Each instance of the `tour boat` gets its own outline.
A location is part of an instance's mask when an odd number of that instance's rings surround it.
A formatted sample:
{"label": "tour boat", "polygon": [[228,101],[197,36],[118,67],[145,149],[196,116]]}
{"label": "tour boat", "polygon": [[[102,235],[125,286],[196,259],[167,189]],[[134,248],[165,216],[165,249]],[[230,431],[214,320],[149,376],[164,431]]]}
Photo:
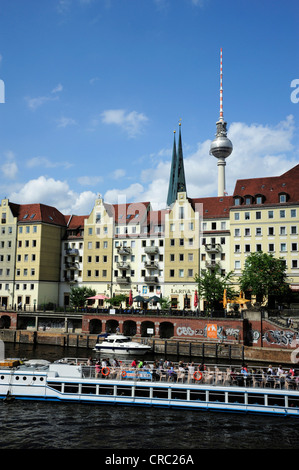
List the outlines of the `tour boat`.
{"label": "tour boat", "polygon": [[114,354],[129,355],[143,355],[151,350],[151,347],[145,344],[133,341],[129,338],[121,334],[110,334],[100,342],[99,340],[101,335],[98,336],[94,351]]}
{"label": "tour boat", "polygon": [[120,367],[93,365],[87,365],[87,360],[73,359],[64,359],[47,365],[25,365],[27,364],[0,366],[0,398],[10,402],[15,399],[81,403],[111,404],[171,408],[178,408],[191,410],[218,411],[299,417],[299,393],[297,389],[298,385],[294,382],[291,389],[290,383],[278,386],[260,382],[258,387],[252,376],[250,382],[244,378],[243,382],[236,382],[231,384],[224,370],[221,380],[218,372],[209,370],[202,372],[176,369],[175,375],[170,373],[171,369],[166,370],[145,368],[141,369],[131,367],[123,361]]}

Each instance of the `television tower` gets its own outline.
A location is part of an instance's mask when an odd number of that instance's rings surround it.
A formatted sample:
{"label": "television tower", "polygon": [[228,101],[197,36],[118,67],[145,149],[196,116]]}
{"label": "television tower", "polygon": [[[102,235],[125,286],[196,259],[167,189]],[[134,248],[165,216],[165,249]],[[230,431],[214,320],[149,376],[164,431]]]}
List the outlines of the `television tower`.
{"label": "television tower", "polygon": [[228,139],[226,125],[228,124],[224,121],[223,114],[223,105],[222,68],[222,47],[220,50],[220,114],[218,122],[216,124],[216,138],[212,142],[210,148],[210,154],[218,159],[217,167],[218,165],[218,196],[224,196],[226,187],[225,184],[225,173],[226,159],[232,152],[233,146],[230,140]]}

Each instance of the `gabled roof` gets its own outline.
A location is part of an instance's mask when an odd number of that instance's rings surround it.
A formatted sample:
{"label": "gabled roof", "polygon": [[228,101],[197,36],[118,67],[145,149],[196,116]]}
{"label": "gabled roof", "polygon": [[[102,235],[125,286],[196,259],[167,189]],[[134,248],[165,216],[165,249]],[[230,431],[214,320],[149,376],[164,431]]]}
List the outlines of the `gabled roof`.
{"label": "gabled roof", "polygon": [[288,194],[287,203],[299,203],[299,164],[280,176],[272,177],[267,177],[244,179],[237,180],[233,196],[239,196],[244,197],[250,195],[254,197],[262,194],[264,203],[275,204],[279,203],[279,194]]}
{"label": "gabled roof", "polygon": [[202,214],[204,219],[209,218],[229,218],[229,210],[233,203],[233,196],[220,196],[222,197],[217,196],[217,197],[193,198],[188,198],[194,210],[201,212],[200,204],[202,204]]}
{"label": "gabled roof", "polygon": [[47,223],[55,225],[66,226],[65,216],[59,211],[56,208],[42,204],[20,204],[8,203],[11,209],[14,216],[17,217],[19,223],[33,223],[40,222]]}

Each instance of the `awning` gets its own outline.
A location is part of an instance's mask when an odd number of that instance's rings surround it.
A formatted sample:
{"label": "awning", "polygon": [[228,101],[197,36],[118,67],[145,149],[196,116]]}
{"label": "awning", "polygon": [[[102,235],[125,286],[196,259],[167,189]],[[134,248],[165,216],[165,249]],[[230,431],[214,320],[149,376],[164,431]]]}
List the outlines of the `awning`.
{"label": "awning", "polygon": [[289,286],[292,291],[299,291],[299,285],[291,285]]}

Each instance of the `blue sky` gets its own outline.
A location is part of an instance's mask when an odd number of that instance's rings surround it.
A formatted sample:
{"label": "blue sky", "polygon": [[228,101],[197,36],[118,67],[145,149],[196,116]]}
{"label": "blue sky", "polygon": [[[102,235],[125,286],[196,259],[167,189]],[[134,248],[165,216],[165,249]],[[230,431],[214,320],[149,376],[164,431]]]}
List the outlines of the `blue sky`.
{"label": "blue sky", "polygon": [[107,202],[151,201],[154,208],[164,208],[166,201],[174,131],[178,131],[179,119],[181,123],[188,197],[217,196],[217,161],[209,152],[210,141],[214,139],[219,112],[219,67],[221,46],[223,50],[223,85],[224,115],[234,150],[226,165],[227,193],[232,194],[236,179],[242,178],[279,175],[299,163],[299,104],[291,96],[299,97],[291,82],[299,88],[298,0],[152,0],[2,0],[0,8],[0,78],[5,85],[5,102],[0,104],[0,195],[18,203],[42,202],[56,207],[65,213],[88,214],[98,194],[102,194]]}

